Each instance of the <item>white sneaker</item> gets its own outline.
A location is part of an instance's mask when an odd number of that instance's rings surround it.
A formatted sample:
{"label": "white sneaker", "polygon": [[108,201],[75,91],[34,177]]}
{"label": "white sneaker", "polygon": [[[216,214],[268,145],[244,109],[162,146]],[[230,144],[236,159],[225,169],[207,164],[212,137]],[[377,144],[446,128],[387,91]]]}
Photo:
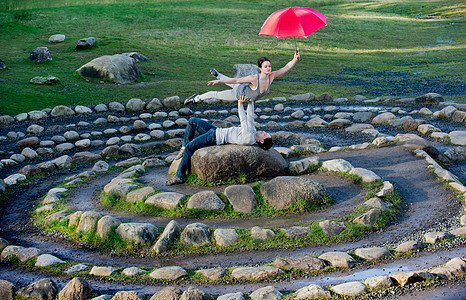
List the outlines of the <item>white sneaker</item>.
{"label": "white sneaker", "polygon": [[202,101],[199,96],[198,94],[195,94],[187,98],[184,102],[185,106],[186,105],[197,103]]}

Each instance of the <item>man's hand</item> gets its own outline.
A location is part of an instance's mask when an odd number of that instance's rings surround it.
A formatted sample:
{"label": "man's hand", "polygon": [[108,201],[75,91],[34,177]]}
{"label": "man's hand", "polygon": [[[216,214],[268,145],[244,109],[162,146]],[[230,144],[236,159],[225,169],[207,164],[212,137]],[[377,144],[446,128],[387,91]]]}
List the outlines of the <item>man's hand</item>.
{"label": "man's hand", "polygon": [[208,81],[208,85],[214,85],[220,82],[220,80],[211,80],[213,81]]}
{"label": "man's hand", "polygon": [[249,100],[245,95],[241,95],[239,99],[238,98],[238,102],[239,104],[243,104],[244,102],[248,102]]}

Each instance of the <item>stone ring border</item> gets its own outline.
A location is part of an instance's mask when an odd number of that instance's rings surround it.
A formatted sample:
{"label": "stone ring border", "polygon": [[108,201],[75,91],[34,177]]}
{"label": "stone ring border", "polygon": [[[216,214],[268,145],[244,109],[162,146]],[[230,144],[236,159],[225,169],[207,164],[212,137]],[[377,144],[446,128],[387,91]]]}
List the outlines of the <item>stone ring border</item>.
{"label": "stone ring border", "polygon": [[[328,290],[317,285],[311,285],[295,291],[296,298],[300,294],[309,292],[315,289],[327,296],[331,295],[329,290],[338,295],[349,296],[361,295],[365,293],[366,285],[371,290],[381,286],[386,288],[397,284],[403,286],[412,280],[419,281],[423,281],[428,279],[432,280],[434,275],[438,276],[443,279],[449,279],[464,273],[464,268],[466,264],[461,258],[456,258],[451,260],[444,266],[440,266],[428,272],[421,270],[417,271],[403,272],[396,273],[389,276],[379,276],[367,278],[363,285],[360,281],[350,282],[328,287]],[[89,274],[94,270],[95,276],[109,276],[119,269],[112,267],[102,267],[94,266]],[[20,246],[8,246],[3,249],[1,257],[5,259],[11,255],[16,255],[22,250],[32,248],[24,248]],[[416,150],[415,153],[417,156],[424,157],[428,163],[428,168],[438,168],[435,162],[428,154],[421,150]],[[40,257],[41,262],[46,259],[50,259],[55,263],[64,263],[61,260],[48,254],[42,254],[39,250],[35,257]],[[449,184],[458,191],[463,190],[457,184]],[[348,289],[354,290],[350,293],[354,293],[355,288],[358,292],[355,294],[348,294]],[[365,249],[371,251],[379,247],[365,248]],[[364,253],[364,248],[359,249],[360,253]],[[438,242],[439,238],[434,239],[433,243]],[[428,240],[428,233],[424,237]],[[39,258],[35,263],[38,264]],[[104,274],[109,271],[108,275]],[[262,289],[271,287],[268,286]],[[366,260],[372,260],[368,258]],[[457,267],[459,263],[460,267]]]}
{"label": "stone ring border", "polygon": [[[146,171],[143,165],[147,165],[145,160],[143,164],[134,165],[123,171],[116,177],[109,182],[103,189],[106,194],[110,194],[113,190],[120,194],[121,198],[125,198],[133,188],[149,188],[151,187],[141,186],[127,177],[135,177]],[[54,220],[61,221],[67,219],[70,221],[68,226],[77,225],[77,231],[92,231],[96,223],[99,229],[99,222],[97,222],[103,215],[96,213],[78,211],[67,215],[66,209],[62,209],[49,215],[47,215],[44,224]],[[349,163],[341,159],[327,161],[322,164],[322,169],[337,173],[350,174],[361,179],[361,182],[374,182],[382,179],[373,172],[360,168],[355,168]],[[374,198],[379,202],[370,210],[353,220],[355,222],[372,227],[382,211],[376,207],[383,206],[385,209],[393,204]],[[290,165],[290,170],[298,175],[306,173],[309,168],[320,165],[320,159],[314,156],[291,162]],[[43,198],[41,203],[46,205],[37,208],[36,212],[48,210],[57,210],[53,203],[60,200],[60,194],[69,190],[64,188],[52,188]],[[390,182],[385,181],[377,196],[382,198],[394,195],[394,187]],[[336,236],[347,227],[343,222],[326,221],[326,226],[335,227],[339,227],[339,232],[324,231],[324,233],[330,236]],[[276,237],[271,229],[254,228],[259,236],[265,236],[258,239],[267,239]],[[117,167],[128,166],[135,163],[141,163],[141,159],[135,157],[115,164]],[[117,225],[121,224],[120,220],[108,215],[106,219],[106,224]],[[74,178],[80,174],[69,177],[64,181],[72,180],[64,184],[65,186],[76,181]],[[216,239],[217,245],[224,246],[229,245],[221,240]],[[81,226],[80,218],[85,213],[89,220],[83,221]],[[152,249],[155,253],[160,254],[156,243]],[[102,230],[107,233],[110,232],[110,227]],[[311,227],[303,226],[309,228],[309,231],[302,233],[307,236]],[[158,240],[161,240],[165,233],[162,233]],[[105,163],[101,161],[96,163],[96,165]],[[140,243],[140,240],[133,240],[133,242]],[[158,233],[156,229],[154,236]],[[103,240],[105,236],[100,235]],[[324,224],[319,226],[323,228]],[[164,250],[168,245],[163,247]]]}

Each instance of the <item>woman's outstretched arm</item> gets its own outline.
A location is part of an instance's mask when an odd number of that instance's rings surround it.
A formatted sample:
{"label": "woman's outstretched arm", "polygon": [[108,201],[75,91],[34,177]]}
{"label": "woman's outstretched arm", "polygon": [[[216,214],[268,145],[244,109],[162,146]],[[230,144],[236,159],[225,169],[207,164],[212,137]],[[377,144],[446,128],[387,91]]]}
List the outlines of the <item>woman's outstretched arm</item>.
{"label": "woman's outstretched arm", "polygon": [[208,81],[208,85],[214,85],[218,83],[231,84],[236,84],[249,83],[254,81],[255,79],[257,82],[257,75],[251,75],[247,76],[238,78],[227,78],[225,79]]}
{"label": "woman's outstretched arm", "polygon": [[280,69],[276,71],[271,72],[270,76],[272,80],[282,76],[283,75],[287,72],[292,69],[298,60],[300,56],[299,53],[299,51],[296,51],[294,55],[294,58],[290,61],[283,67]]}

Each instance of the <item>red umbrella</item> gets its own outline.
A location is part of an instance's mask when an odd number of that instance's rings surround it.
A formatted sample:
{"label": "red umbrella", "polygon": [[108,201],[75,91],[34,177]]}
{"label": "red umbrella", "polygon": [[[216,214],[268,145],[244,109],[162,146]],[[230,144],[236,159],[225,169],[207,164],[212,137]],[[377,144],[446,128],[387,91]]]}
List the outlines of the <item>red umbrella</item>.
{"label": "red umbrella", "polygon": [[307,37],[313,32],[322,27],[327,25],[326,20],[328,18],[318,11],[310,8],[300,7],[290,7],[275,12],[270,15],[264,23],[259,33],[261,35],[272,35],[278,37]]}

